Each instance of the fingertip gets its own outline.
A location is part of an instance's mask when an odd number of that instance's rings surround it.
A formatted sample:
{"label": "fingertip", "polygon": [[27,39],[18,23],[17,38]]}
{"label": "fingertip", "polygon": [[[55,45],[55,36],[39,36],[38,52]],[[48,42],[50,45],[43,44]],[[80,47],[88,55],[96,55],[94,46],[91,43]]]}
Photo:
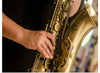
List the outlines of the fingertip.
{"label": "fingertip", "polygon": [[45,58],[49,58],[49,56],[47,54]]}
{"label": "fingertip", "polygon": [[46,55],[45,58],[46,58],[49,59],[47,58],[53,59],[53,56],[51,55]]}
{"label": "fingertip", "polygon": [[50,59],[53,59],[53,56],[51,56]]}
{"label": "fingertip", "polygon": [[48,58],[52,59],[53,57],[51,53],[50,55],[46,55],[45,59],[46,58]]}

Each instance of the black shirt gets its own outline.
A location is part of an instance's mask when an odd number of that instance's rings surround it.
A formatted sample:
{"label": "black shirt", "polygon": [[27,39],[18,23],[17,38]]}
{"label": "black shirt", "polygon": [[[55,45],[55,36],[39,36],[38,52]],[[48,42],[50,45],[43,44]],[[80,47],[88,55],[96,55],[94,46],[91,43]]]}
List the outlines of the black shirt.
{"label": "black shirt", "polygon": [[[3,0],[3,12],[9,17],[17,23],[23,27],[31,30],[44,30],[45,26],[45,25],[47,22],[47,20],[51,18],[53,11],[54,7],[53,0]],[[19,71],[23,72],[21,71],[27,71],[27,69],[32,67],[34,62],[34,60],[36,53],[35,51],[26,49],[26,48],[21,45],[3,37],[3,63],[2,67],[3,65],[3,72],[9,72],[10,70],[10,72],[14,71],[13,72]]]}

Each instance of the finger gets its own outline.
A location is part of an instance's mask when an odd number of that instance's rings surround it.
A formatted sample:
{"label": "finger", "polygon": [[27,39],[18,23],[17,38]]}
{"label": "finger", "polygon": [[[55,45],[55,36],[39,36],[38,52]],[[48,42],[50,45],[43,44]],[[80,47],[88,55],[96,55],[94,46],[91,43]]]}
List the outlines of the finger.
{"label": "finger", "polygon": [[50,58],[49,57],[45,50],[40,46],[39,46],[37,50],[46,58]]}
{"label": "finger", "polygon": [[42,47],[46,52],[46,53],[50,56],[48,57],[52,59],[53,57],[50,51],[46,45],[47,44],[43,44]]}
{"label": "finger", "polygon": [[53,47],[49,39],[47,39],[45,43],[49,49],[52,54],[53,54]]}
{"label": "finger", "polygon": [[46,32],[46,34],[47,38],[51,40],[52,43],[55,47],[55,40],[53,34]]}

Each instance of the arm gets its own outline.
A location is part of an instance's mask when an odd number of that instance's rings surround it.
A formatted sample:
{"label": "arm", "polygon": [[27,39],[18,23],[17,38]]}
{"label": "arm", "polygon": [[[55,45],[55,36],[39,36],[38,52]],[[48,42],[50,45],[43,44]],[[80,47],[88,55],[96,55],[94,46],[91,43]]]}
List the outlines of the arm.
{"label": "arm", "polygon": [[3,36],[16,42],[19,43],[19,39],[21,38],[22,34],[23,33],[25,29],[19,26],[19,25],[9,18],[3,13],[2,14],[2,20],[3,32]]}
{"label": "arm", "polygon": [[[26,29],[24,29],[24,28],[20,26],[8,17],[3,13],[2,12],[2,16],[3,20],[2,18],[3,30],[3,36],[16,42],[20,44],[29,49],[37,50],[38,51],[46,58],[52,58],[53,50],[53,49],[52,42],[54,46],[55,44],[54,36],[51,34],[47,32],[43,31],[34,31]],[[51,39],[52,43],[50,41]]]}

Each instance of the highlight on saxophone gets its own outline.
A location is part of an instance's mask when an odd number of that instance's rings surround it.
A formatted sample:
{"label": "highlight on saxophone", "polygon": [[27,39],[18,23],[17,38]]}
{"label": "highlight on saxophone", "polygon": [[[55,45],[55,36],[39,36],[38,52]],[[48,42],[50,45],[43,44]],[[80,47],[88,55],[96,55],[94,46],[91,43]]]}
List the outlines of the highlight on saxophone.
{"label": "highlight on saxophone", "polygon": [[[73,65],[75,65],[74,62],[77,54],[82,42],[88,33],[92,30],[96,28],[97,30],[98,26],[98,16],[91,3],[91,1],[95,1],[93,0],[3,0],[2,18],[3,32],[2,30],[3,36],[3,48],[2,46],[3,52],[3,62],[2,66],[3,68],[3,72],[27,72],[25,71],[32,72],[71,72],[72,70]],[[78,57],[77,60],[77,61],[81,61]],[[98,63],[96,63],[95,65],[97,68]],[[97,40],[98,38],[96,37],[92,37],[95,38]],[[94,47],[93,43],[92,45],[92,47]],[[95,44],[97,43],[93,42]]]}

